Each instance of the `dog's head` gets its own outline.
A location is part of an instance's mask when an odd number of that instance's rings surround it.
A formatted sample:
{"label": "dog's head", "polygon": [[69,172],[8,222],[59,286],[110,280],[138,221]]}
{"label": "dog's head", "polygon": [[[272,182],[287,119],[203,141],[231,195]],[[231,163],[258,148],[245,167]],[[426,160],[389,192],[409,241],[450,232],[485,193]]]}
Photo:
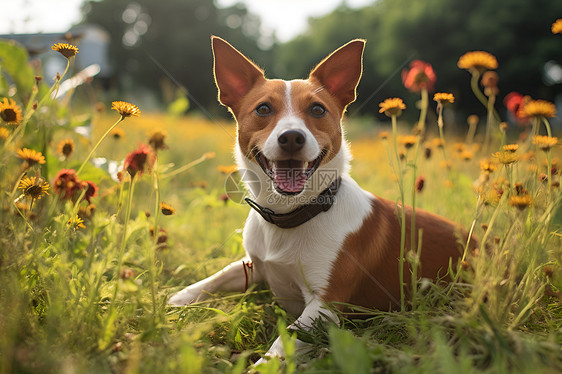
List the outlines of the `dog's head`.
{"label": "dog's head", "polygon": [[299,195],[308,188],[317,189],[325,186],[311,186],[310,179],[319,170],[326,167],[344,168],[346,165],[332,165],[345,151],[346,146],[342,134],[341,121],[346,108],[356,97],[356,88],[362,73],[362,56],[365,40],[354,40],[336,50],[317,65],[306,80],[294,80],[290,81],[266,79],[262,70],[223,39],[212,36],[212,46],[214,58],[214,74],[219,93],[219,101],[230,109],[238,124],[238,161],[243,167],[255,170],[270,181],[276,192],[281,195]]}

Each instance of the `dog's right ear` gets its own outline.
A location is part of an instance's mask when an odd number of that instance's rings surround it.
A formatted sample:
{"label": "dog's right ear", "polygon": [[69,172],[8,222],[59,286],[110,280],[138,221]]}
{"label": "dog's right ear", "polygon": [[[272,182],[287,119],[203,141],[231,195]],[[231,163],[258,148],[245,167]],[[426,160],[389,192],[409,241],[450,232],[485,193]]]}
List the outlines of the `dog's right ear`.
{"label": "dog's right ear", "polygon": [[214,62],[213,70],[216,84],[218,89],[218,100],[224,105],[234,110],[237,104],[259,80],[265,80],[264,74],[262,70],[227,42],[219,37],[212,36],[211,39]]}

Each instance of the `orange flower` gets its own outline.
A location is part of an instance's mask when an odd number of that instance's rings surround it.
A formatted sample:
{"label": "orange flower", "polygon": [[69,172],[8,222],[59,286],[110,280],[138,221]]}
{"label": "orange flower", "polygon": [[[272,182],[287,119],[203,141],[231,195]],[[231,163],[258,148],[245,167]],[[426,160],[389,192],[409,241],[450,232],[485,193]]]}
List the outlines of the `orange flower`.
{"label": "orange flower", "polygon": [[78,53],[78,49],[76,46],[65,43],[57,43],[52,46],[52,50],[59,52],[61,54],[68,59],[69,59],[74,56]]}
{"label": "orange flower", "polygon": [[545,118],[551,118],[556,116],[556,108],[554,104],[548,101],[544,100],[529,100],[522,108],[523,115],[527,117],[538,118],[544,117]]}
{"label": "orange flower", "polygon": [[133,177],[138,173],[140,176],[145,171],[145,167],[148,165],[149,169],[152,165],[152,160],[148,159],[151,154],[151,148],[144,144],[140,144],[138,149],[131,152],[127,155],[124,163],[123,170],[125,170]]}
{"label": "orange flower", "polygon": [[115,110],[124,118],[132,116],[140,116],[141,112],[137,106],[123,101],[113,101],[111,109]]}
{"label": "orange flower", "polygon": [[16,103],[13,99],[4,98],[2,102],[0,102],[0,117],[5,123],[10,124],[19,125],[23,118],[22,111],[20,107]]}
{"label": "orange flower", "polygon": [[487,52],[483,51],[471,51],[473,52],[468,52],[461,56],[458,61],[457,66],[462,69],[471,70],[476,70],[481,73],[487,70],[492,70],[497,69],[498,65],[497,59],[491,54]]}
{"label": "orange flower", "polygon": [[65,157],[65,159],[68,159],[69,157],[73,152],[75,147],[72,139],[63,139],[58,143],[57,147],[57,151],[60,155]]}
{"label": "orange flower", "polygon": [[395,116],[400,116],[403,110],[407,109],[405,104],[404,104],[402,99],[398,98],[388,98],[383,102],[379,104],[380,108],[379,113],[385,113],[388,117]]}
{"label": "orange flower", "polygon": [[423,89],[427,89],[428,91],[432,91],[436,80],[436,76],[433,69],[431,64],[420,60],[415,60],[410,63],[410,68],[402,70],[402,80],[405,87],[409,90],[414,92],[418,92]]}
{"label": "orange flower", "polygon": [[555,34],[562,34],[562,19],[558,19],[552,24],[551,29],[552,33]]}
{"label": "orange flower", "polygon": [[25,148],[17,150],[17,157],[22,159],[27,162],[28,166],[32,166],[36,164],[45,164],[46,161],[44,156],[43,156],[41,152],[37,152],[37,151]]}
{"label": "orange flower", "polygon": [[433,100],[437,102],[442,105],[446,104],[450,104],[454,103],[454,95],[450,93],[436,93],[434,96]]}

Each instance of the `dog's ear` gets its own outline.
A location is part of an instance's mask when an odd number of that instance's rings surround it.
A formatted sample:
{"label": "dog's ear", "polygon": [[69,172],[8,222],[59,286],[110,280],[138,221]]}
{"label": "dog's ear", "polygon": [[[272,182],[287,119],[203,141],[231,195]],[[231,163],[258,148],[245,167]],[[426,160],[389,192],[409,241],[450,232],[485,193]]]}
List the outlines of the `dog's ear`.
{"label": "dog's ear", "polygon": [[264,74],[262,70],[227,42],[219,37],[212,36],[211,41],[214,60],[213,70],[216,84],[218,89],[218,99],[224,105],[232,109],[234,108],[239,100],[244,97],[256,82],[261,79],[265,80]]}
{"label": "dog's ear", "polygon": [[365,40],[357,39],[346,44],[335,51],[319,63],[311,72],[309,79],[316,80],[336,98],[344,108],[356,99],[356,89],[362,74],[362,57],[365,44]]}

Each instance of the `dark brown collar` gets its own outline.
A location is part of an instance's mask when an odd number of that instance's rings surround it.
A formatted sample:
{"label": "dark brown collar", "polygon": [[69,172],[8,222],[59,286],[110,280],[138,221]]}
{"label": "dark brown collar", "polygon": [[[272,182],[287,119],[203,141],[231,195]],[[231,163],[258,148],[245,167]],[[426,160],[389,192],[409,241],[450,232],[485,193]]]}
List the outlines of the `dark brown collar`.
{"label": "dark brown collar", "polygon": [[328,211],[334,203],[335,197],[339,189],[341,182],[341,177],[339,177],[315,198],[309,204],[303,205],[288,213],[282,214],[276,214],[270,209],[261,206],[249,198],[245,198],[246,202],[264,218],[268,222],[282,228],[294,228],[310,220],[322,212]]}

